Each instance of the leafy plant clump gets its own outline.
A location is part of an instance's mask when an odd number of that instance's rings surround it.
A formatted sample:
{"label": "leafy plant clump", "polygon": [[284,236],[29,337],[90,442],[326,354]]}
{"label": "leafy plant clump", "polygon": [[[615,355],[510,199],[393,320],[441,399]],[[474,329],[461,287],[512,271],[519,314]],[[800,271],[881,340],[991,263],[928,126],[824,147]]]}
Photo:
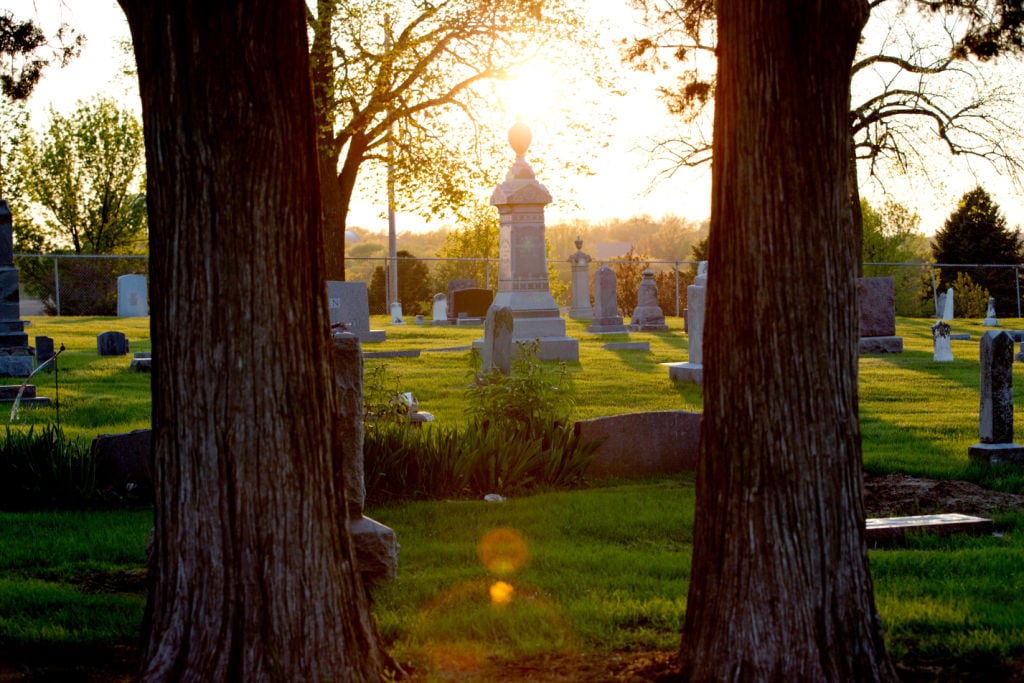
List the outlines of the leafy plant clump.
{"label": "leafy plant clump", "polygon": [[462,428],[433,425],[413,430],[401,413],[393,410],[398,394],[381,367],[372,371],[367,383],[365,414],[371,418],[364,424],[364,472],[368,501],[375,504],[402,498],[438,498],[477,496],[489,493],[512,494],[539,487],[565,487],[580,484],[597,445],[581,441],[569,419],[571,411],[571,385],[564,365],[552,373],[537,360],[537,344],[523,345],[508,377],[497,370],[481,375],[479,356],[474,357],[474,383],[469,387],[471,423]]}
{"label": "leafy plant clump", "polygon": [[88,448],[82,441],[67,438],[56,425],[47,425],[36,433],[34,425],[25,432],[7,429],[0,443],[0,510],[19,511],[37,509],[77,509],[89,507],[95,500],[95,467]]}

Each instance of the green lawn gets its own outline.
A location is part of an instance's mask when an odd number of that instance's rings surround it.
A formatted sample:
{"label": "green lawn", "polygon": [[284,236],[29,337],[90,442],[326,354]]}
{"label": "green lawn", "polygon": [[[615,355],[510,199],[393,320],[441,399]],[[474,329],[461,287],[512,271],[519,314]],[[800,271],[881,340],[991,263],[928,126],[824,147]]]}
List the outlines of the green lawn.
{"label": "green lawn", "polygon": [[[583,490],[543,492],[497,504],[466,500],[404,503],[376,508],[368,514],[396,529],[401,546],[399,577],[374,591],[379,628],[397,656],[429,670],[449,659],[559,652],[676,648],[686,594],[693,522],[693,475],[638,480],[598,482]],[[152,515],[147,509],[103,512],[0,514],[0,649],[108,648],[134,643],[145,599],[134,578],[141,570]],[[904,662],[955,661],[996,674],[1006,662],[1024,657],[1024,513],[998,515],[998,535],[976,538],[917,538],[902,547],[870,552],[877,597],[891,650]],[[997,469],[969,464],[965,450],[978,439],[978,338],[986,329],[974,322],[955,321],[954,332],[970,332],[972,340],[952,343],[956,363],[933,363],[929,320],[899,320],[906,350],[902,355],[861,358],[860,401],[865,467],[872,472],[897,472],[941,478],[967,478],[995,488],[1024,492],[1022,468]],[[39,394],[54,397],[59,376],[61,425],[79,438],[149,426],[149,377],[128,372],[129,358],[98,358],[94,336],[110,328],[127,333],[134,350],[149,350],[147,320],[33,318],[28,335],[44,334],[67,346],[58,373],[37,376]],[[584,323],[568,321],[569,334],[580,339],[581,364],[569,364],[576,391],[576,418],[649,410],[701,408],[699,387],[672,384],[662,363],[686,360],[686,341],[673,318],[671,334],[629,334],[630,341],[650,341],[651,352],[603,350],[602,343],[626,338],[587,336]],[[483,335],[481,328],[393,325],[375,316],[374,327],[387,330],[388,342],[365,345],[364,350],[423,349],[419,358],[366,359],[366,367],[386,363],[387,375],[444,423],[464,422],[470,364],[464,348]],[[495,531],[520,540],[517,556],[503,563],[485,565],[488,533]],[[15,428],[56,420],[54,408],[22,408]],[[1024,329],[1024,320],[1003,320],[1004,329]],[[1013,370],[1019,386],[1024,380],[1020,363]]]}

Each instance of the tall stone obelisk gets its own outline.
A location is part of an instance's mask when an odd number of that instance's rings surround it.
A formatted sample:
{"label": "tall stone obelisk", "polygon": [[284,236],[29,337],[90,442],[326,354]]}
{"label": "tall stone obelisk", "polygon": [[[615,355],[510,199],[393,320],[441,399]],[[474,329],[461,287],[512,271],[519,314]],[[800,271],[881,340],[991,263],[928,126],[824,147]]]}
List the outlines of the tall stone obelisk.
{"label": "tall stone obelisk", "polygon": [[20,318],[20,300],[19,275],[13,261],[13,227],[12,214],[6,201],[0,199],[0,376],[11,377],[28,377],[33,370],[32,350],[28,343],[28,338],[24,330],[24,323]]}
{"label": "tall stone obelisk", "polygon": [[493,192],[491,202],[499,211],[499,274],[498,291],[492,304],[494,308],[508,307],[513,313],[513,341],[539,341],[539,357],[543,360],[579,361],[579,347],[577,339],[566,336],[566,324],[550,291],[547,271],[544,208],[552,199],[547,189],[537,181],[534,172],[524,157],[533,137],[524,123],[516,122],[509,131],[508,139],[517,157],[503,181]]}

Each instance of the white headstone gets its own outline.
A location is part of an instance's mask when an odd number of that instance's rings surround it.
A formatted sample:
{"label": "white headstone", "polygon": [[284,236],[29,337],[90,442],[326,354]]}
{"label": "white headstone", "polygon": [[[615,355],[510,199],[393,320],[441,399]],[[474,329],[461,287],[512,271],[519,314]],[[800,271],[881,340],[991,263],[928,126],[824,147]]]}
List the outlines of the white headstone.
{"label": "white headstone", "polygon": [[995,309],[995,299],[991,296],[988,301],[986,316],[983,322],[983,325],[993,327],[999,326],[999,322],[996,316]]}
{"label": "white headstone", "polygon": [[447,324],[447,296],[443,293],[434,294],[432,312],[432,322],[435,324]]}
{"label": "white headstone", "polygon": [[943,321],[938,321],[932,327],[934,350],[933,360],[937,362],[950,362],[954,361],[951,346],[951,329],[949,324]]}
{"label": "white headstone", "polygon": [[146,317],[148,313],[147,292],[147,283],[145,275],[135,274],[130,274],[117,277],[117,317]]}
{"label": "white headstone", "polygon": [[390,311],[392,324],[404,324],[402,309],[402,306],[400,302],[392,302],[390,306]]}
{"label": "white headstone", "polygon": [[949,287],[946,293],[944,308],[942,315],[942,319],[949,321],[954,319],[954,291],[952,287]]}

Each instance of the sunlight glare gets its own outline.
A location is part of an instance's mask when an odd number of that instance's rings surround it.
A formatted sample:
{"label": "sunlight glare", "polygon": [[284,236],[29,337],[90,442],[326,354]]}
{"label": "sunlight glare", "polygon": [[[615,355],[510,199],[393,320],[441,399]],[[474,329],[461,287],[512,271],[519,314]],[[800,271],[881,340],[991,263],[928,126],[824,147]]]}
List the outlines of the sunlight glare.
{"label": "sunlight glare", "polygon": [[492,603],[497,604],[506,604],[510,602],[514,591],[514,587],[506,582],[499,580],[490,586],[489,592]]}
{"label": "sunlight glare", "polygon": [[543,121],[549,121],[551,117],[560,116],[557,112],[559,103],[565,93],[566,85],[558,76],[557,68],[540,57],[535,57],[509,72],[508,76],[497,83],[499,106],[510,118],[519,119],[531,126]]}
{"label": "sunlight glare", "polygon": [[516,530],[505,527],[498,527],[488,532],[482,539],[478,547],[478,557],[487,570],[497,575],[506,575],[517,571],[525,564],[528,555],[526,543],[521,534]]}

